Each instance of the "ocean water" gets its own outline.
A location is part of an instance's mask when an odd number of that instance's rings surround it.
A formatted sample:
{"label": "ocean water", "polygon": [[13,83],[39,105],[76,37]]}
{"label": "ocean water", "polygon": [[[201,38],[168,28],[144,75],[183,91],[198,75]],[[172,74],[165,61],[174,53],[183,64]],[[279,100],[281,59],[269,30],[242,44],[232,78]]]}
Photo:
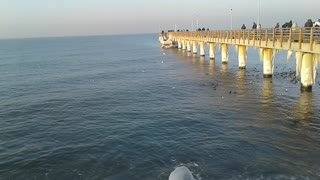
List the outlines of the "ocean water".
{"label": "ocean water", "polygon": [[287,61],[285,52],[281,51],[276,54],[274,78],[265,80],[262,75],[262,65],[258,56],[259,49],[249,48],[247,70],[238,70],[237,55],[233,47],[229,49],[230,59],[227,65],[221,64],[220,48],[216,47],[216,60],[197,56],[178,49],[160,49],[157,34],[137,35],[49,38],[6,40],[0,40],[0,179],[53,180],[75,180],[79,179],[108,180],[166,180],[175,167],[183,165],[190,169],[197,180],[206,180],[279,179],[320,179],[320,95],[319,76],[312,93],[300,93],[300,84],[294,81],[295,63],[293,58]]}

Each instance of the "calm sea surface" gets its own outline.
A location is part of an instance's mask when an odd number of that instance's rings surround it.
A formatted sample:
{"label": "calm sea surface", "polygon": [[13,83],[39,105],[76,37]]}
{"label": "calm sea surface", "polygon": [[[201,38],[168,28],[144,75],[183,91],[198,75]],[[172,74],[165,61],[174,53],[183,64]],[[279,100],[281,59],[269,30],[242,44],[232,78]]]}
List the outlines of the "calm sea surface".
{"label": "calm sea surface", "polygon": [[181,164],[187,166],[198,180],[282,179],[320,179],[320,95],[319,76],[312,93],[300,93],[300,83],[294,83],[295,59],[286,60],[286,52],[280,51],[276,56],[274,78],[265,80],[262,75],[262,65],[258,57],[258,49],[249,48],[247,70],[238,70],[237,54],[232,46],[229,50],[230,56],[228,65],[221,64],[220,48],[216,47],[216,61],[209,60],[208,55],[204,58],[176,49],[160,49],[157,34],[139,35],[52,38],[9,40],[0,40],[0,179],[49,180],[75,180],[79,179],[108,180],[166,180],[173,169]]}

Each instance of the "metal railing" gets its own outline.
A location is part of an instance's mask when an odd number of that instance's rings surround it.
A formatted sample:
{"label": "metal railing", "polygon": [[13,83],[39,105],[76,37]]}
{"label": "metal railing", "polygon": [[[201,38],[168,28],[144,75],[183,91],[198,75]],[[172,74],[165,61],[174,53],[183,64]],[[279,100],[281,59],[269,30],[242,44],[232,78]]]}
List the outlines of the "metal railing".
{"label": "metal railing", "polygon": [[320,27],[313,27],[311,28],[294,28],[296,29],[289,28],[271,29],[237,30],[227,30],[205,31],[182,32],[168,32],[167,34],[172,36],[179,37],[198,37],[221,38],[236,38],[247,39],[251,40],[256,39],[256,40],[261,38],[262,40],[269,39],[276,39],[282,41],[286,41],[290,40],[298,42],[300,40],[304,42],[316,41],[320,43]]}
{"label": "metal railing", "polygon": [[[284,28],[276,29],[272,28],[268,29],[263,29],[231,30],[227,30],[205,31],[181,32],[168,32],[167,34],[169,38],[173,39],[188,40],[197,41],[214,42],[221,43],[225,42],[231,44],[240,44],[257,46],[262,46],[261,42],[265,43],[265,46],[270,46],[270,42],[272,42],[271,48],[275,48],[275,43],[280,43],[280,47],[282,48],[283,43],[286,43],[286,48],[291,48],[292,44],[298,44],[300,50],[303,44],[308,44],[311,51],[315,51],[314,46],[316,44],[320,44],[320,27],[313,27],[311,28]],[[320,55],[320,49],[316,50]]]}

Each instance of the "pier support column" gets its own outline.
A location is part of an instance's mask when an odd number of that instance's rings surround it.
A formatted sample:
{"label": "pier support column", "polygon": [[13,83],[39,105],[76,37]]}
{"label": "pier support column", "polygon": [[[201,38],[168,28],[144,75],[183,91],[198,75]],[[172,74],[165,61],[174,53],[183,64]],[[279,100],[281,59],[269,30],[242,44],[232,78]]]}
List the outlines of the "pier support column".
{"label": "pier support column", "polygon": [[187,41],[187,51],[190,52],[191,52],[191,42],[189,41]]}
{"label": "pier support column", "polygon": [[205,56],[205,42],[201,41],[200,44],[200,56]]}
{"label": "pier support column", "polygon": [[312,85],[314,84],[316,73],[316,68],[314,64],[314,55],[309,53],[304,53],[303,56],[301,64],[301,75],[300,73],[301,81],[301,91],[307,91],[311,92],[312,90]]}
{"label": "pier support column", "polygon": [[181,49],[182,48],[181,41],[182,40],[177,40],[178,44],[178,49]]}
{"label": "pier support column", "polygon": [[238,48],[238,57],[239,65],[239,69],[244,69],[246,68],[247,52],[247,47],[242,45],[239,45]]}
{"label": "pier support column", "polygon": [[210,53],[209,51],[210,57],[210,59],[215,59],[215,44],[213,43],[209,43],[210,49]]}
{"label": "pier support column", "polygon": [[222,59],[222,63],[225,64],[229,63],[228,62],[228,45],[226,44],[221,44],[221,52],[222,54],[221,55]]}
{"label": "pier support column", "polygon": [[197,41],[193,41],[193,48],[192,49],[194,54],[197,54]]}
{"label": "pier support column", "polygon": [[184,40],[182,40],[182,49],[185,50],[186,50],[186,41]]}
{"label": "pier support column", "polygon": [[266,78],[272,78],[273,72],[273,53],[272,49],[270,49],[264,48],[263,51],[263,77]]}

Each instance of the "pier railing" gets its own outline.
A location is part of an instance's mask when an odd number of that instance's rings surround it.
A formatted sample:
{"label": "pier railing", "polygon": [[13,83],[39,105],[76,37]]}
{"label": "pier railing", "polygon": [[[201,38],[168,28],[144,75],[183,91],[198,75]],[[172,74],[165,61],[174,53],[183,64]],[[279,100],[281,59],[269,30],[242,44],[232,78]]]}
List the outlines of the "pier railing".
{"label": "pier railing", "polygon": [[205,31],[183,32],[168,32],[167,35],[169,39],[176,40],[203,41],[205,42],[222,43],[237,45],[242,45],[258,47],[268,48],[289,50],[307,52],[318,54],[320,54],[320,27],[314,27],[312,28],[287,28],[273,29],[237,30],[227,30]]}

